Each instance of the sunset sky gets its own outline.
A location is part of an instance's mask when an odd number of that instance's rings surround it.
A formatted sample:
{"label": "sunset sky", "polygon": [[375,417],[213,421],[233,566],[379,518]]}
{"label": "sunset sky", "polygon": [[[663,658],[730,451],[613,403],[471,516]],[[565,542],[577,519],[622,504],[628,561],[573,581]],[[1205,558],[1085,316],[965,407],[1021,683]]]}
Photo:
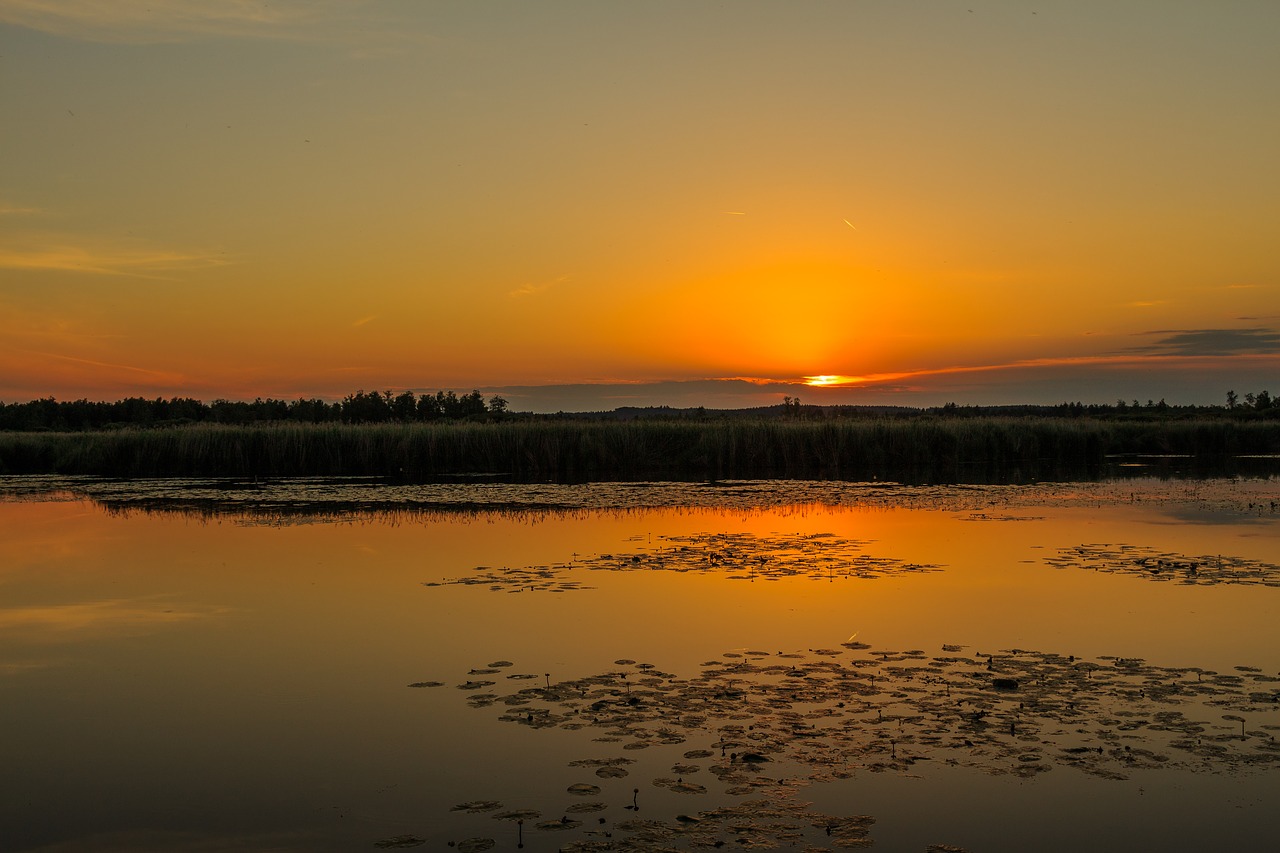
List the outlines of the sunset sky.
{"label": "sunset sky", "polygon": [[605,409],[625,405],[765,406],[796,395],[805,402],[915,405],[1126,400],[1221,403],[1227,390],[1280,392],[1280,6],[1275,0],[960,0],[537,2],[462,0],[0,0],[0,401],[143,396],[337,398],[357,389],[500,392],[516,410]]}

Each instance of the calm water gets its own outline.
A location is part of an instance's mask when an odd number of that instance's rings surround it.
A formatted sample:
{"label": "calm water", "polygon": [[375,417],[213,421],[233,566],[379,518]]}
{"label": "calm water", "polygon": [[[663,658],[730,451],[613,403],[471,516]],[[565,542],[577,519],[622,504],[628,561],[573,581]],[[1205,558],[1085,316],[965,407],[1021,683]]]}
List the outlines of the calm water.
{"label": "calm water", "polygon": [[113,484],[0,477],[0,744],[0,848],[18,850],[369,850],[422,843],[417,849],[591,849],[629,842],[639,848],[856,846],[918,851],[937,843],[977,850],[1265,849],[1280,832],[1280,755],[1273,738],[1280,730],[1280,480],[1156,481],[978,489],[795,484],[431,487],[400,491],[355,483],[294,483],[230,490],[218,483]]}

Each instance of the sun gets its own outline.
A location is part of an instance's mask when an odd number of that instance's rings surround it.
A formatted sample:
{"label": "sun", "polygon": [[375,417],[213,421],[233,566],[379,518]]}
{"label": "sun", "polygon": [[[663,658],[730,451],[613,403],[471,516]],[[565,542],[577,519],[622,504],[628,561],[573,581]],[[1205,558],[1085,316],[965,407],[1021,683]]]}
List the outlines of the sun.
{"label": "sun", "polygon": [[849,384],[857,381],[856,377],[851,377],[839,375],[817,375],[803,377],[805,385],[813,387],[822,387]]}

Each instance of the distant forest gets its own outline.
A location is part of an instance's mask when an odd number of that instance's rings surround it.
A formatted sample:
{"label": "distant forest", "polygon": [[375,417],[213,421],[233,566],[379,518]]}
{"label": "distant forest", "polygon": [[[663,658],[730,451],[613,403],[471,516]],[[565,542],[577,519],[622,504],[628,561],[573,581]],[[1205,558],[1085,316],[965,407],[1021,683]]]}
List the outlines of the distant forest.
{"label": "distant forest", "polygon": [[1163,401],[1118,401],[1113,404],[1064,403],[1054,406],[961,406],[953,403],[931,408],[804,405],[798,398],[786,397],[780,405],[734,410],[681,409],[666,407],[622,408],[606,412],[562,413],[548,416],[510,412],[507,400],[497,395],[487,399],[477,390],[460,395],[450,390],[426,394],[359,391],[332,403],[319,399],[233,401],[221,399],[208,403],[190,398],[130,398],[113,402],[59,401],[51,397],[23,403],[0,403],[0,431],[84,431],[207,423],[246,425],[279,422],[310,423],[414,423],[460,421],[477,422],[514,419],[699,420],[753,417],[813,420],[840,418],[890,417],[897,418],[1033,417],[1141,420],[1178,420],[1194,418],[1280,419],[1280,401],[1265,390],[1240,396],[1228,391],[1223,406],[1171,405]]}

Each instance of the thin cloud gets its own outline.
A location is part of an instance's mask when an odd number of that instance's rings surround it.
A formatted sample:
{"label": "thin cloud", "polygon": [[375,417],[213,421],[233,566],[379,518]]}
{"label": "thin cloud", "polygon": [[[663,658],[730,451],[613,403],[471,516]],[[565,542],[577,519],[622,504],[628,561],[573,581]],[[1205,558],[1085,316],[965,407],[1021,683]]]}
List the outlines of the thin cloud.
{"label": "thin cloud", "polygon": [[534,283],[528,283],[508,292],[508,298],[522,298],[540,294],[549,290],[555,286],[568,280],[568,276],[561,276],[551,281],[536,284]]}
{"label": "thin cloud", "polygon": [[1145,333],[1150,336],[1160,336],[1150,344],[1133,348],[1131,351],[1154,355],[1201,356],[1224,356],[1248,354],[1275,355],[1280,353],[1280,332],[1270,329],[1258,327],[1243,329],[1162,330]]}
{"label": "thin cloud", "polygon": [[370,315],[356,320],[351,325],[356,328],[362,327],[372,322],[377,319],[377,315]]}
{"label": "thin cloud", "polygon": [[125,276],[163,279],[168,277],[161,274],[224,266],[230,262],[224,258],[206,253],[196,253],[142,246],[90,242],[71,242],[55,239],[29,240],[23,245],[0,246],[0,268],[34,271],[59,271],[114,276]]}
{"label": "thin cloud", "polygon": [[252,0],[75,0],[0,0],[0,23],[14,25],[62,37],[95,42],[138,44],[183,42],[208,38],[239,38],[302,41],[346,41],[375,34],[401,41],[406,40],[405,28],[379,22],[369,14],[368,3],[361,0],[274,0],[270,3]]}
{"label": "thin cloud", "polygon": [[110,362],[32,350],[26,350],[27,354],[52,360],[66,362],[113,371],[130,373],[148,377],[152,380],[153,384],[161,385],[178,386],[185,384],[185,377],[179,373],[168,371],[163,371]]}
{"label": "thin cloud", "polygon": [[207,0],[116,0],[107,4],[93,0],[3,0],[0,4],[0,22],[24,27],[60,36],[94,41],[149,42],[179,41],[198,36],[237,36],[278,37],[312,17],[304,4],[280,0],[271,4],[241,0],[214,2]]}
{"label": "thin cloud", "polygon": [[38,208],[24,207],[0,202],[0,216],[21,216],[34,215],[42,212]]}

